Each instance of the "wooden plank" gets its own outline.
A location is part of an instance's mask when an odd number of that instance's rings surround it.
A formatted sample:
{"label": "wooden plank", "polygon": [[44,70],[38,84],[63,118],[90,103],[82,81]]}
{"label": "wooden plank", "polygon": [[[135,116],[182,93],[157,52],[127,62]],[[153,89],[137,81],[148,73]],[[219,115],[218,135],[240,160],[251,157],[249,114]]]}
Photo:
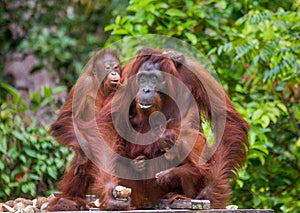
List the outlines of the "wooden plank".
{"label": "wooden plank", "polygon": [[[161,199],[157,209],[136,210],[120,211],[101,211],[100,212],[98,208],[92,208],[88,211],[70,211],[67,213],[92,213],[90,212],[97,213],[117,213],[115,212],[122,213],[165,213],[200,213],[274,213],[274,210],[270,209],[237,209],[233,210],[227,209],[210,209],[210,201],[208,200],[185,200],[177,199],[179,200],[174,200],[172,204],[168,204],[168,200],[164,199]],[[95,201],[97,196],[93,195],[86,195],[86,199],[90,202],[91,201]],[[60,193],[56,193],[56,195],[58,194]]]}
{"label": "wooden plank", "polygon": [[[90,212],[97,213],[117,213],[115,212],[122,213],[174,213],[172,212],[177,213],[274,213],[274,210],[268,209],[240,209],[234,210],[220,209],[200,210],[177,209],[159,210],[139,210],[119,211],[100,211],[97,209],[93,209],[89,211],[70,211],[67,213],[92,213]],[[51,212],[54,213],[56,212]]]}

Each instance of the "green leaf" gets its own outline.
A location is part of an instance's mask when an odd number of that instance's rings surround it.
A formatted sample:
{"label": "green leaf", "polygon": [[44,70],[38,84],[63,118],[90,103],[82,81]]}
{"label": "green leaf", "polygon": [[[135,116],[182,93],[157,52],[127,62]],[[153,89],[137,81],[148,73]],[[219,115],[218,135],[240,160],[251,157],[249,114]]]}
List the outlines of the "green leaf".
{"label": "green leaf", "polygon": [[197,44],[197,38],[194,34],[187,32],[185,32],[185,34],[189,40],[190,40],[193,45]]}
{"label": "green leaf", "polygon": [[10,177],[7,175],[2,173],[1,176],[1,178],[4,182],[5,183],[7,184],[10,183]]}
{"label": "green leaf", "polygon": [[157,3],[155,6],[156,9],[164,9],[168,8],[168,4],[167,4],[163,2],[159,2],[161,3]]}
{"label": "green leaf", "polygon": [[0,116],[1,120],[12,119],[13,119],[13,115],[11,110],[9,109],[2,109],[1,113],[0,111]]}
{"label": "green leaf", "polygon": [[253,145],[252,144],[251,149],[255,149],[260,151],[267,155],[269,154],[269,153],[268,149],[261,145]]}
{"label": "green leaf", "polygon": [[48,176],[49,174],[53,179],[57,179],[57,172],[56,168],[52,166],[48,166],[47,169]]}
{"label": "green leaf", "polygon": [[5,194],[9,196],[11,193],[11,191],[9,187],[5,187],[4,190]]}
{"label": "green leaf", "polygon": [[22,185],[21,184],[21,188],[22,192],[26,193],[30,192],[30,193],[32,196],[35,192],[36,187],[34,183],[30,182]]}
{"label": "green leaf", "polygon": [[36,180],[39,181],[40,180],[40,176],[36,174],[30,173],[29,175],[28,173],[28,177],[32,180]]}
{"label": "green leaf", "polygon": [[24,138],[23,134],[17,131],[18,130],[13,130],[12,133],[13,136],[21,141],[25,140],[24,139]]}
{"label": "green leaf", "polygon": [[21,154],[19,157],[22,163],[26,163],[27,160],[26,159],[25,155]]}
{"label": "green leaf", "polygon": [[166,12],[167,15],[175,17],[175,16],[180,17],[184,17],[187,15],[185,13],[180,10],[175,8],[170,8],[172,9],[168,9]]}
{"label": "green leaf", "polygon": [[220,56],[223,50],[224,45],[223,47],[223,45],[219,47],[217,51],[217,54]]}
{"label": "green leaf", "polygon": [[30,157],[37,158],[37,152],[30,147],[24,147],[24,151],[26,154],[27,155]]}
{"label": "green leaf", "polygon": [[121,17],[119,16],[117,16],[115,20],[116,25],[119,25],[120,23]]}
{"label": "green leaf", "polygon": [[244,181],[238,179],[237,181],[236,179],[236,183],[241,189],[244,185]]}
{"label": "green leaf", "polygon": [[292,111],[295,117],[298,121],[299,124],[300,118],[300,109],[299,105],[296,105],[296,104],[292,106]]}
{"label": "green leaf", "polygon": [[266,164],[265,163],[265,154],[257,150],[253,149],[252,149],[248,156],[248,159],[259,159],[262,165]]}
{"label": "green leaf", "polygon": [[300,146],[300,137],[299,137],[295,144],[295,146],[299,148]]}
{"label": "green leaf", "polygon": [[1,171],[4,170],[5,166],[2,160],[0,160],[0,169]]}
{"label": "green leaf", "polygon": [[262,127],[265,128],[269,126],[270,122],[270,118],[268,116],[264,115],[261,117],[262,125]]}
{"label": "green leaf", "polygon": [[114,24],[109,25],[105,26],[104,30],[105,32],[110,31],[116,28],[116,25]]}
{"label": "green leaf", "polygon": [[22,98],[18,91],[13,87],[5,83],[0,83],[0,87],[1,87],[11,94],[13,97],[14,102],[16,103],[20,103],[22,102]]}
{"label": "green leaf", "polygon": [[[8,145],[7,140],[4,136],[3,138],[1,134],[0,133],[0,137],[2,141],[0,143],[0,153],[4,153],[5,154],[6,153],[8,149]],[[0,130],[2,129],[1,127]]]}
{"label": "green leaf", "polygon": [[114,35],[127,35],[128,33],[128,31],[124,29],[115,29],[113,32]]}
{"label": "green leaf", "polygon": [[255,120],[259,119],[259,117],[260,119],[264,112],[262,111],[264,110],[259,109],[255,111],[254,112],[252,116],[252,119]]}
{"label": "green leaf", "polygon": [[39,92],[35,92],[31,93],[31,98],[38,104],[42,103],[41,102],[41,98]]}
{"label": "green leaf", "polygon": [[281,110],[286,114],[288,114],[288,112],[286,106],[282,103],[277,103],[277,107]]}
{"label": "green leaf", "polygon": [[150,26],[152,26],[155,20],[155,16],[151,14],[147,14],[147,24]]}
{"label": "green leaf", "polygon": [[50,97],[48,98],[42,99],[44,100],[40,103],[40,107],[44,107],[50,105],[53,101],[54,100]]}
{"label": "green leaf", "polygon": [[258,41],[254,41],[252,44],[248,44],[246,43],[242,45],[236,47],[236,51],[237,55],[235,56],[234,61],[238,60],[239,59],[243,56],[251,51],[258,43]]}
{"label": "green leaf", "polygon": [[232,49],[232,43],[230,42],[223,45],[223,51],[226,52],[230,52]]}
{"label": "green leaf", "polygon": [[215,53],[215,52],[217,48],[215,47],[213,48],[209,51],[207,55],[209,56],[214,53]]}
{"label": "green leaf", "polygon": [[46,172],[47,168],[46,164],[43,163],[45,162],[41,162],[40,169],[41,172],[44,173]]}

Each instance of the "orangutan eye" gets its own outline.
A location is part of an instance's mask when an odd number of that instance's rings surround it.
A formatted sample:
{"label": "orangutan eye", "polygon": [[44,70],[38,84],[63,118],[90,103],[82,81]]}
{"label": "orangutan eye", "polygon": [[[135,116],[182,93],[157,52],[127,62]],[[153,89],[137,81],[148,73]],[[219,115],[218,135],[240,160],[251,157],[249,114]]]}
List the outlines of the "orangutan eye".
{"label": "orangutan eye", "polygon": [[145,75],[139,75],[138,77],[138,81],[139,83],[143,83],[147,82],[147,76]]}
{"label": "orangutan eye", "polygon": [[119,69],[119,65],[117,64],[115,64],[113,68],[114,70],[118,70]]}
{"label": "orangutan eye", "polygon": [[156,75],[152,75],[151,74],[150,79],[152,83],[156,83],[158,81],[158,77]]}
{"label": "orangutan eye", "polygon": [[103,65],[105,66],[105,70],[109,70],[110,69],[110,65],[109,64],[105,64],[107,65]]}

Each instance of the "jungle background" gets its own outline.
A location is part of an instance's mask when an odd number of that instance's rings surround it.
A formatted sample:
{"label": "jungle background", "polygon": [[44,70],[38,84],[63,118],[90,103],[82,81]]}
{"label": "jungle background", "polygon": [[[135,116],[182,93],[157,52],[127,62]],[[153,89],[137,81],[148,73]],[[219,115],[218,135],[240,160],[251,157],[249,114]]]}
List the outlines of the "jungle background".
{"label": "jungle background", "polygon": [[300,0],[293,0],[259,0],[208,0],[204,1],[190,0],[181,1],[175,0],[60,0],[21,0],[17,1],[3,0],[0,4],[0,172],[0,202],[19,197],[33,198],[39,196],[47,196],[56,190],[56,182],[60,179],[72,156],[71,152],[67,148],[59,146],[48,133],[49,124],[55,120],[69,90],[76,81],[86,63],[95,51],[127,36],[134,36],[146,34],[158,34],[174,37],[187,42],[207,56],[217,73],[223,86],[233,101],[236,108],[251,125],[251,130],[249,134],[250,147],[247,166],[239,172],[237,180],[232,182],[233,190],[231,202],[242,208],[271,208],[278,212],[300,212],[300,42]]}

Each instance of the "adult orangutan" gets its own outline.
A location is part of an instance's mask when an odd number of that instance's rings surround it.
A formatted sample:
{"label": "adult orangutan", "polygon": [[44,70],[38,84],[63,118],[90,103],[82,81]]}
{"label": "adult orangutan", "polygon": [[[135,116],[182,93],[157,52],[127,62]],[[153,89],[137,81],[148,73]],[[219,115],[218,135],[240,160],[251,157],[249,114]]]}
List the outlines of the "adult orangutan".
{"label": "adult orangutan", "polygon": [[[101,208],[110,210],[124,208],[145,208],[155,206],[160,199],[172,193],[177,197],[183,197],[193,199],[210,199],[212,208],[224,208],[231,192],[229,179],[234,177],[234,170],[243,165],[246,160],[248,144],[248,124],[235,110],[230,100],[216,80],[195,62],[176,54],[153,49],[146,48],[140,51],[139,55],[127,64],[123,72],[124,85],[111,101],[103,108],[97,117],[97,123],[103,138],[111,149],[118,154],[113,159],[111,175],[105,173],[105,178],[98,179],[93,186],[93,190],[100,198],[102,202]],[[123,201],[117,201],[112,195],[113,188],[118,185],[122,185],[132,189],[131,200]],[[215,139],[214,145],[206,146],[205,138],[202,132],[202,119],[208,120],[211,124]],[[166,143],[174,147],[173,153],[174,159],[166,159],[169,149],[160,148],[166,147]],[[101,152],[97,155],[107,159]],[[181,82],[186,86],[187,90],[179,83]],[[96,143],[91,145],[96,149]],[[179,161],[177,156],[183,156]],[[173,63],[177,58],[181,60]],[[192,104],[194,99],[196,105]],[[161,123],[165,123],[164,128]]]}
{"label": "adult orangutan", "polygon": [[[83,197],[86,195],[91,178],[88,172],[92,172],[91,163],[85,154],[90,152],[86,139],[84,136],[84,132],[80,132],[80,124],[88,122],[95,118],[95,114],[99,112],[103,104],[110,94],[115,92],[120,83],[120,79],[122,68],[120,61],[115,51],[107,50],[102,50],[95,54],[85,68],[81,76],[71,90],[64,105],[63,106],[56,121],[51,125],[50,132],[59,143],[68,147],[72,148],[75,153],[73,161],[72,161],[69,169],[65,174],[63,178],[58,185],[59,190],[62,192],[62,196],[73,197]],[[78,142],[78,137],[82,141]],[[72,201],[68,203],[71,205]]]}

